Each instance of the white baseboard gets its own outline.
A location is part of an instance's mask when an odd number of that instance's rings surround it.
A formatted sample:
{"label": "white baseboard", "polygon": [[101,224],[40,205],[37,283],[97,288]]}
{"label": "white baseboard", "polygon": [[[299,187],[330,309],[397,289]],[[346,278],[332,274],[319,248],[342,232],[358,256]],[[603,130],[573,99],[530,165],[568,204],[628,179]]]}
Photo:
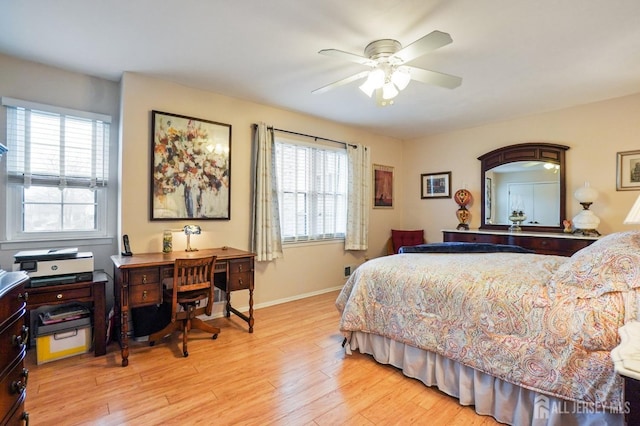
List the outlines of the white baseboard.
{"label": "white baseboard", "polygon": [[[281,304],[314,296],[338,290],[342,289],[342,285],[334,287],[320,290],[313,292],[301,294],[285,298],[257,304],[254,304],[253,308],[258,309]],[[198,317],[205,320],[223,317],[225,314],[224,312],[226,301],[221,301],[214,304],[212,316],[202,315]],[[234,306],[234,308],[241,312],[248,312],[249,308],[248,304],[240,307]]]}

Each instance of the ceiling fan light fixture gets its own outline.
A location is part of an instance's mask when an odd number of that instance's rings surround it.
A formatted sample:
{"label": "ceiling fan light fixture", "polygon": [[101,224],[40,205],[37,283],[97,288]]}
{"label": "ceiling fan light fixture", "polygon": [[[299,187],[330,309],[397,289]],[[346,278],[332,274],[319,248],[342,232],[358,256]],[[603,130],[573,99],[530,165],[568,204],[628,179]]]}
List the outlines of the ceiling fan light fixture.
{"label": "ceiling fan light fixture", "polygon": [[386,74],[384,70],[380,68],[375,68],[369,72],[366,83],[370,84],[374,89],[381,88],[385,84]]}
{"label": "ceiling fan light fixture", "polygon": [[359,89],[363,92],[369,97],[372,97],[373,94],[376,89],[371,83],[368,78],[363,84],[359,86]]}
{"label": "ceiling fan light fixture", "polygon": [[399,92],[395,86],[391,81],[388,81],[382,88],[382,98],[386,100],[389,100],[395,98],[398,94]]}
{"label": "ceiling fan light fixture", "polygon": [[409,70],[403,67],[399,67],[401,68],[396,68],[393,72],[391,76],[391,80],[393,83],[400,91],[405,89],[411,80],[411,76],[410,75]]}

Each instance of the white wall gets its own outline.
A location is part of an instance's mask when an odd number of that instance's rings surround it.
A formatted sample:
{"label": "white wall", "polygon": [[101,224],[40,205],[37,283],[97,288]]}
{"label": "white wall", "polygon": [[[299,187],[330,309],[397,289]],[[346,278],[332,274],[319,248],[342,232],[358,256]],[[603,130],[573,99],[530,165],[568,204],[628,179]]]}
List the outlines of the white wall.
{"label": "white wall", "polygon": [[591,209],[601,220],[599,231],[605,234],[634,228],[621,224],[640,191],[616,191],[616,152],[640,150],[640,121],[637,116],[640,109],[640,94],[628,96],[513,120],[408,141],[404,142],[404,180],[407,190],[404,207],[404,223],[407,227],[424,228],[429,242],[442,241],[441,229],[454,228],[457,224],[455,213],[457,206],[452,199],[420,200],[420,173],[451,171],[453,192],[465,184],[475,198],[470,208],[472,215],[471,228],[478,228],[480,224],[480,162],[477,157],[498,147],[525,142],[548,142],[570,146],[566,154],[567,212],[571,220],[582,208],[573,197],[573,193],[587,181],[601,193]]}

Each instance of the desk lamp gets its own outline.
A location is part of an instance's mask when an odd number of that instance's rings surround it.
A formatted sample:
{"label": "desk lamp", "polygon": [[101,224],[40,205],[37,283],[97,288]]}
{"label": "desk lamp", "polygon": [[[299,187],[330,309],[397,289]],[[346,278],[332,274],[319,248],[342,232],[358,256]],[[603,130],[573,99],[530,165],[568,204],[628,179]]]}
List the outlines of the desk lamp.
{"label": "desk lamp", "polygon": [[184,227],[184,231],[187,237],[187,246],[185,250],[185,251],[190,252],[199,250],[191,247],[190,242],[190,236],[193,234],[197,235],[201,234],[201,230],[200,226],[196,225],[187,225]]}

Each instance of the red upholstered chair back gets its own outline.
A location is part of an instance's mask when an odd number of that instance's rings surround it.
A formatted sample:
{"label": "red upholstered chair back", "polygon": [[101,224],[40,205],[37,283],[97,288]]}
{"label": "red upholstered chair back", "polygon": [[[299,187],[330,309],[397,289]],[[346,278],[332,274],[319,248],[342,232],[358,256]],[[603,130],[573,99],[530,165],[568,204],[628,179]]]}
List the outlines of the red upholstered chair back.
{"label": "red upholstered chair back", "polygon": [[424,230],[392,230],[392,235],[390,239],[390,244],[388,244],[388,254],[397,254],[400,247],[405,246],[413,246],[425,243],[424,234]]}

